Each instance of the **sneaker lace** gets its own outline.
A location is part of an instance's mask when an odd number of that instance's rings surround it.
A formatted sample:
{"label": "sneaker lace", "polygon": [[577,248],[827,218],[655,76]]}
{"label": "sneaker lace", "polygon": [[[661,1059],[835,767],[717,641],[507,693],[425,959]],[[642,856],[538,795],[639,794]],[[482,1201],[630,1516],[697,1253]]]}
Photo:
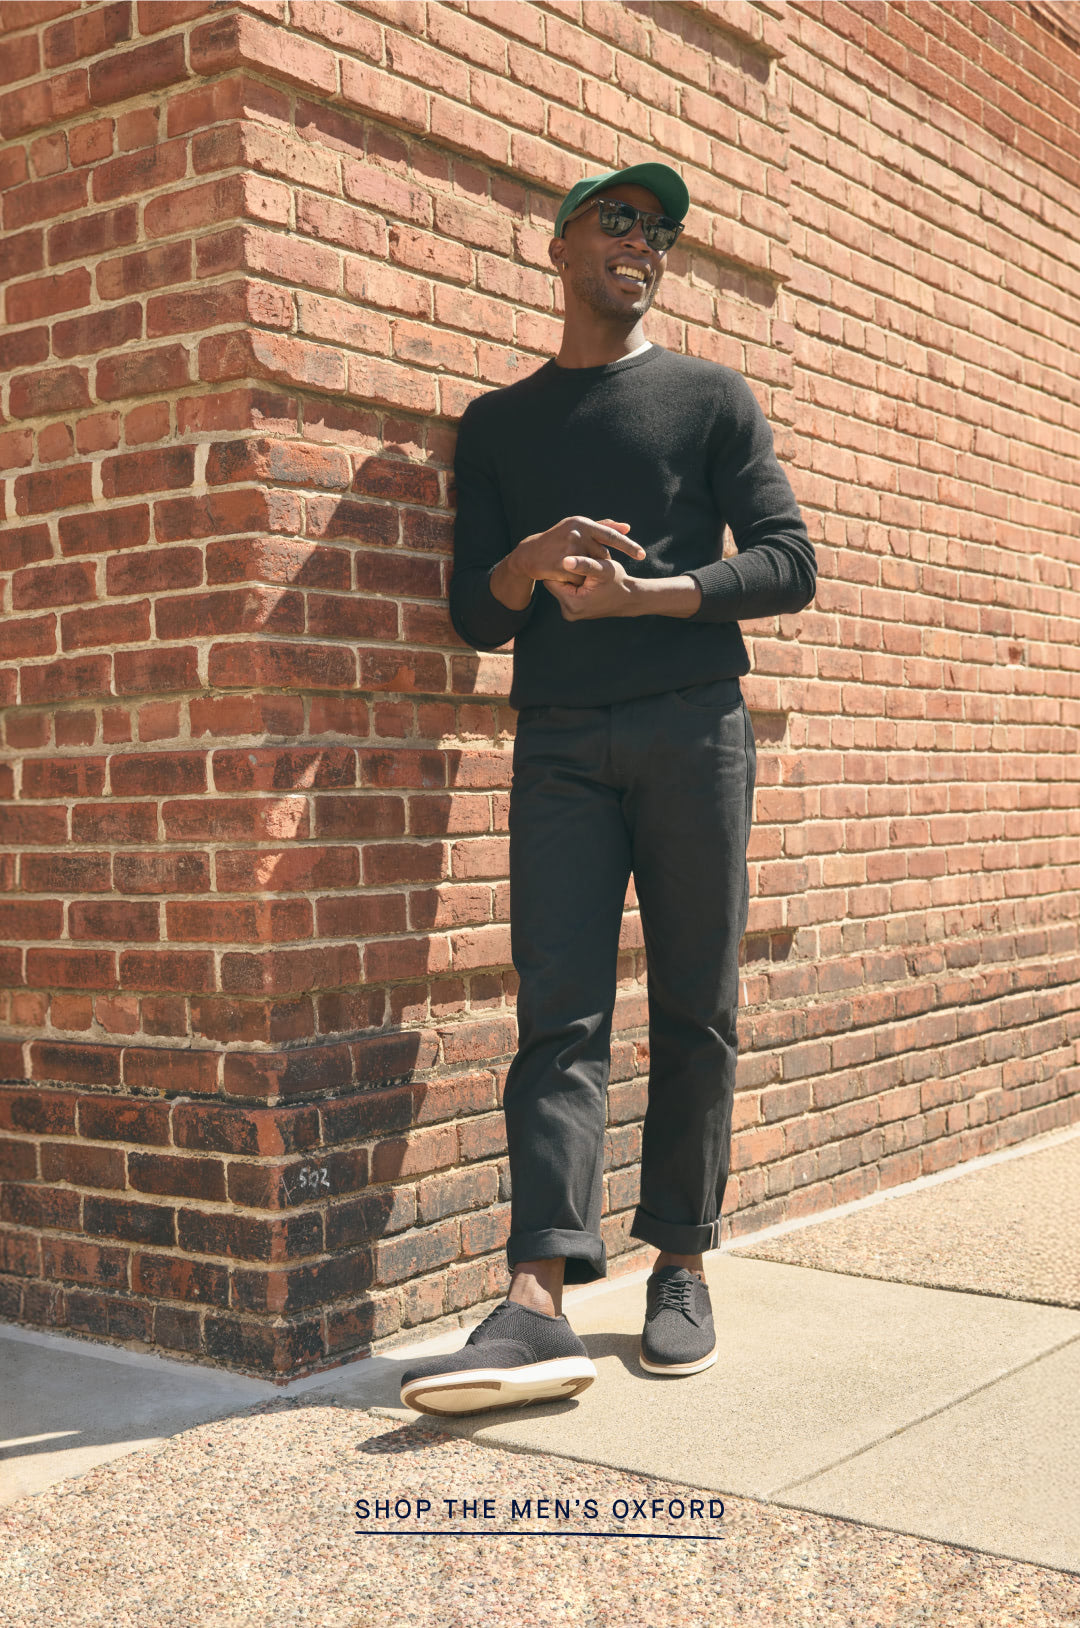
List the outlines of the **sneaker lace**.
{"label": "sneaker lace", "polygon": [[506,1309],[506,1303],[504,1302],[495,1307],[476,1327],[469,1336],[467,1343],[471,1344],[477,1343],[495,1320],[501,1318]]}
{"label": "sneaker lace", "polygon": [[692,1298],[695,1279],[691,1276],[681,1277],[672,1276],[661,1280],[658,1285],[656,1308],[657,1312],[670,1309],[689,1315],[692,1304]]}

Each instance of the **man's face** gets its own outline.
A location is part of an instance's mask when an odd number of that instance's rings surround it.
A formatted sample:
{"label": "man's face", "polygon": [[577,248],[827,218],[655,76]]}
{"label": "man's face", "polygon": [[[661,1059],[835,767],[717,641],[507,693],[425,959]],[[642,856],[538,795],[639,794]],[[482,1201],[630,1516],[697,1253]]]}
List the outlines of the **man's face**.
{"label": "man's face", "polygon": [[[553,262],[561,271],[566,305],[573,300],[602,319],[626,318],[631,328],[651,306],[663,274],[665,258],[647,244],[640,218],[628,234],[617,238],[604,233],[599,224],[599,210],[593,200],[563,226],[563,235],[552,240],[550,251]],[[599,196],[626,201],[647,212],[665,213],[654,193],[636,183],[619,183],[603,189]],[[616,274],[615,266],[633,266],[646,275],[644,284]]]}

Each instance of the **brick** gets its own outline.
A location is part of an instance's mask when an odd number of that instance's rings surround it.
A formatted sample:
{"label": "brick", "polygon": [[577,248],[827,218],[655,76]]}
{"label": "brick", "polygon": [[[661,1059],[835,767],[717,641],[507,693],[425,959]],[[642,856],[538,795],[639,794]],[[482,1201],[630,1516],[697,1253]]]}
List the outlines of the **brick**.
{"label": "brick", "polygon": [[5,633],[5,653],[8,658],[30,657],[56,654],[57,645],[56,636],[56,617],[50,614],[39,617],[27,617],[8,621]]}
{"label": "brick", "polygon": [[207,1315],[204,1323],[206,1355],[243,1371],[269,1375],[281,1375],[294,1372],[320,1360],[324,1355],[320,1319],[314,1318],[296,1323],[279,1323],[269,1328],[250,1318]]}
{"label": "brick", "polygon": [[416,1218],[415,1194],[412,1188],[389,1187],[365,1192],[358,1197],[342,1203],[331,1203],[325,1216],[326,1248],[334,1250],[359,1244],[365,1244],[412,1226]]}
{"label": "brick", "polygon": [[14,571],[21,565],[30,565],[36,560],[47,560],[52,552],[52,541],[49,536],[49,526],[8,526],[7,531],[0,533],[0,571]]}
{"label": "brick", "polygon": [[66,650],[90,650],[99,645],[126,645],[150,638],[150,601],[144,599],[136,604],[121,606],[98,606],[84,610],[70,610],[60,618],[60,641]]}
{"label": "brick", "polygon": [[319,1118],[315,1107],[268,1109],[247,1108],[240,1105],[178,1103],[173,1110],[174,1139],[178,1147],[259,1156],[304,1152],[319,1144]]}
{"label": "brick", "polygon": [[[271,851],[263,849],[222,851],[217,857],[216,868],[218,887],[225,892],[246,892],[259,888],[271,868],[275,885],[285,890],[321,888],[353,888],[359,882],[359,859],[355,848],[305,847]],[[183,891],[194,891],[189,885]]]}
{"label": "brick", "polygon": [[39,41],[35,35],[25,35],[21,38],[9,39],[5,47],[5,54],[3,62],[0,66],[0,83],[7,84],[31,77],[38,73],[40,65]]}
{"label": "brick", "polygon": [[[49,228],[46,234],[46,241],[49,263],[55,265],[74,259],[100,254],[136,241],[138,230],[138,212],[135,204],[128,203],[111,210],[97,209],[93,214],[61,222]],[[101,269],[99,265],[97,283],[101,293]]]}
{"label": "brick", "polygon": [[80,757],[52,759],[43,758],[29,759],[23,766],[22,795],[28,797],[63,797],[100,795],[104,789],[105,761],[101,758]]}
{"label": "brick", "polygon": [[118,796],[130,795],[139,796],[199,792],[207,790],[206,763],[204,756],[198,753],[159,753],[142,752],[135,754],[114,754],[110,761],[110,786]]}
{"label": "brick", "polygon": [[105,105],[161,89],[184,78],[186,73],[184,38],[180,33],[129,50],[110,52],[108,56],[92,65],[89,72],[89,93],[92,104]]}
{"label": "brick", "polygon": [[119,1098],[87,1096],[78,1100],[78,1127],[80,1135],[97,1141],[133,1143],[142,1145],[167,1146],[169,1142],[169,1105],[163,1102],[141,1101]]}
{"label": "brick", "polygon": [[243,901],[170,902],[166,908],[166,931],[170,941],[215,941],[230,944],[290,941],[311,936],[312,910],[306,900],[271,900],[254,903]]}
{"label": "brick", "polygon": [[372,1261],[368,1251],[352,1251],[318,1263],[268,1272],[237,1269],[232,1274],[232,1302],[237,1308],[265,1312],[288,1313],[319,1306],[366,1288],[372,1281]]}
{"label": "brick", "polygon": [[282,54],[280,36],[274,27],[250,15],[218,18],[193,30],[190,40],[192,68],[207,77],[241,67],[264,72],[309,91],[314,87],[332,96],[337,90],[337,66],[333,52],[322,46],[293,37],[288,42],[288,51]]}
{"label": "brick", "polygon": [[59,471],[19,476],[15,482],[15,498],[16,512],[20,514],[48,513],[53,510],[89,502],[92,496],[92,477],[89,465],[75,465]]}
{"label": "brick", "polygon": [[315,645],[274,643],[212,645],[209,657],[210,682],[220,688],[247,687],[254,683],[283,688],[350,688],[355,680],[355,660],[350,651]]}
{"label": "brick", "polygon": [[0,333],[0,364],[7,372],[21,366],[28,366],[45,359],[49,350],[49,330],[45,327],[38,327],[11,334]]}
{"label": "brick", "polygon": [[33,418],[90,407],[90,397],[86,370],[74,367],[65,367],[29,374],[16,375],[11,381],[10,398],[10,411],[13,418]]}
{"label": "brick", "polygon": [[268,695],[226,696],[191,703],[192,737],[216,738],[264,731],[269,734],[295,734],[302,725],[304,709],[298,698]]}
{"label": "brick", "polygon": [[95,597],[95,574],[92,566],[81,561],[38,566],[15,572],[12,578],[12,602],[15,608],[26,609],[67,604]]}
{"label": "brick", "polygon": [[273,123],[289,123],[291,110],[289,99],[283,92],[240,74],[207,85],[201,85],[190,91],[170,98],[168,109],[168,132],[170,136],[179,135],[251,113]]}
{"label": "brick", "polygon": [[111,300],[147,291],[162,286],[186,281],[191,273],[192,245],[183,241],[166,244],[101,262],[96,269],[97,292],[102,299]]}
{"label": "brick", "polygon": [[377,1182],[398,1179],[406,1175],[422,1174],[452,1165],[456,1160],[457,1147],[456,1130],[454,1126],[441,1126],[428,1129],[378,1144],[372,1157],[372,1179]]}
{"label": "brick", "polygon": [[197,333],[210,327],[247,320],[262,326],[289,328],[292,322],[292,298],[288,291],[266,284],[239,280],[228,284],[159,296],[147,302],[147,336],[156,337],[179,333]]}
{"label": "brick", "polygon": [[395,1239],[380,1239],[375,1246],[375,1269],[377,1280],[383,1284],[399,1282],[423,1272],[434,1270],[457,1258],[460,1249],[459,1222],[447,1219],[437,1225],[408,1232]]}
{"label": "brick", "polygon": [[194,449],[190,447],[176,447],[165,450],[127,454],[104,460],[102,467],[102,487],[107,498],[125,497],[191,485],[194,477]]}
{"label": "brick", "polygon": [[118,890],[128,894],[133,893],[165,894],[171,892],[207,892],[210,886],[209,856],[184,851],[174,852],[133,852],[117,853],[113,862],[113,873]]}
{"label": "brick", "polygon": [[[42,1245],[38,1237],[30,1232],[19,1232],[12,1230],[0,1231],[0,1272],[27,1277],[38,1277],[41,1272],[41,1262]],[[17,1310],[12,1314],[17,1319]]]}
{"label": "brick", "polygon": [[159,541],[172,541],[187,538],[213,537],[248,531],[293,532],[300,528],[301,521],[299,504],[291,493],[251,490],[209,492],[196,498],[161,500],[154,509],[155,531]]}
{"label": "brick", "polygon": [[[97,366],[95,384],[97,399],[104,401],[122,399],[176,389],[188,382],[189,366],[187,351],[182,346],[164,346],[144,351],[127,352],[120,356],[103,359]],[[187,484],[172,480],[169,484]]]}
{"label": "brick", "polygon": [[311,1212],[271,1219],[250,1217],[224,1211],[199,1211],[181,1208],[178,1217],[178,1241],[181,1249],[193,1253],[269,1263],[314,1253],[322,1247],[322,1215]]}
{"label": "brick", "polygon": [[21,1185],[14,1181],[5,1181],[0,1192],[0,1221],[15,1226],[36,1230],[80,1231],[81,1199],[77,1193],[63,1189],[52,1189],[39,1184]]}
{"label": "brick", "polygon": [[228,381],[240,378],[268,379],[292,385],[339,393],[346,388],[346,364],[338,349],[293,338],[253,330],[245,333],[213,335],[201,341],[198,352],[199,378],[211,382]]}
{"label": "brick", "polygon": [[23,1091],[0,1085],[0,1129],[21,1133],[62,1135],[75,1133],[76,1098],[70,1094],[46,1089]]}
{"label": "brick", "polygon": [[20,277],[43,269],[45,262],[45,246],[43,232],[32,229],[22,233],[10,235],[3,241],[3,252],[9,276]]}
{"label": "brick", "polygon": [[38,1160],[37,1149],[34,1143],[27,1141],[8,1141],[0,1142],[0,1182],[34,1181],[38,1172]]}
{"label": "brick", "polygon": [[126,413],[124,419],[124,439],[129,446],[162,440],[168,436],[171,428],[171,416],[169,404],[163,401],[147,403]]}
{"label": "brick", "polygon": [[462,1218],[460,1225],[461,1231],[461,1252],[465,1257],[504,1249],[510,1230],[510,1205],[503,1205],[476,1215],[472,1215]]}
{"label": "brick", "polygon": [[[197,652],[192,647],[174,647],[116,653],[114,660],[114,682],[117,695],[133,694],[144,695],[157,691],[191,690],[198,685]],[[171,721],[171,727],[151,730],[147,723],[149,713],[145,707],[140,713],[140,733],[142,739],[155,738],[159,735],[173,736],[178,733],[175,711],[176,703],[161,703],[166,710],[158,715]],[[110,586],[118,582],[116,575],[110,577]]]}
{"label": "brick", "polygon": [[[146,549],[107,560],[103,578],[110,594],[127,594],[189,587],[202,581],[202,557],[197,549]],[[125,683],[138,682],[173,671],[177,660],[183,668],[189,660],[188,652],[162,651],[160,660],[155,650],[141,652],[147,659],[145,666],[134,662],[135,650],[117,660],[116,672]],[[156,680],[150,684],[151,690],[160,687]],[[125,733],[122,739],[130,739],[130,733]]]}
{"label": "brick", "polygon": [[169,1207],[117,1199],[88,1196],[83,1203],[83,1224],[85,1232],[91,1236],[102,1236],[135,1242],[167,1245],[175,1242],[175,1212]]}
{"label": "brick", "polygon": [[59,937],[63,909],[59,901],[0,901],[0,930],[5,938],[54,939]]}
{"label": "brick", "polygon": [[217,750],[212,759],[215,786],[219,791],[290,790],[304,786],[347,787],[354,785],[356,777],[355,754],[349,747],[327,747],[315,749],[302,748],[247,750]]}
{"label": "brick", "polygon": [[42,1181],[70,1183],[75,1186],[109,1189],[122,1189],[125,1185],[125,1156],[121,1149],[88,1145],[71,1142],[42,1142],[40,1151]]}
{"label": "brick", "polygon": [[119,1247],[74,1240],[44,1238],[41,1247],[42,1277],[63,1282],[87,1283],[105,1288],[115,1285],[127,1285],[128,1251]]}
{"label": "brick", "polygon": [[119,1054],[112,1046],[43,1041],[33,1041],[30,1048],[31,1064],[35,1080],[46,1080],[67,1083],[106,1085],[119,1083]]}
{"label": "brick", "polygon": [[418,1184],[417,1199],[419,1218],[426,1222],[438,1220],[448,1215],[491,1205],[498,1197],[498,1174],[493,1166],[471,1168],[424,1179]]}
{"label": "brick", "polygon": [[28,282],[9,285],[5,298],[7,321],[13,325],[32,321],[86,305],[89,301],[91,290],[90,273],[81,267],[68,272],[35,278]]}
{"label": "brick", "polygon": [[134,1153],[128,1155],[128,1183],[133,1190],[157,1195],[224,1202],[226,1195],[225,1166],[220,1159],[195,1157]]}
{"label": "brick", "polygon": [[179,841],[279,841],[285,833],[300,841],[308,836],[306,806],[302,799],[277,799],[270,800],[231,799],[217,802],[204,800],[168,801],[162,805],[161,816],[167,839]]}
{"label": "brick", "polygon": [[227,1307],[229,1302],[229,1274],[227,1269],[210,1263],[177,1258],[158,1252],[136,1251],[131,1257],[131,1285],[136,1292],[158,1298],[173,1299],[192,1305],[208,1305]]}
{"label": "brick", "polygon": [[406,1129],[413,1123],[414,1101],[412,1089],[406,1086],[392,1089],[381,1087],[376,1090],[366,1090],[322,1105],[320,1111],[323,1139],[329,1144],[370,1136],[398,1129]]}
{"label": "brick", "polygon": [[344,454],[337,451],[260,438],[233,442],[217,442],[211,447],[207,463],[207,482],[212,485],[239,481],[266,480],[294,485],[320,487],[343,490],[349,485],[352,475],[350,462]]}
{"label": "brick", "polygon": [[101,804],[76,804],[71,811],[72,834],[75,840],[87,842],[106,841],[152,841],[156,835],[157,813],[153,805],[128,803],[111,800]]}
{"label": "brick", "polygon": [[110,155],[113,146],[114,126],[112,119],[101,118],[89,121],[70,130],[68,137],[68,148],[71,165],[75,167],[91,164]]}

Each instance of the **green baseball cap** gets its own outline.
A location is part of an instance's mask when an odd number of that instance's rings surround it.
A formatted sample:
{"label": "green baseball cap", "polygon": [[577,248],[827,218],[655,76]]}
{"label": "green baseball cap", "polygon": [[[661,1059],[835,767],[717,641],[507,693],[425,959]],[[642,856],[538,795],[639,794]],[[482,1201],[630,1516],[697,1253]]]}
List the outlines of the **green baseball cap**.
{"label": "green baseball cap", "polygon": [[684,219],[690,203],[689,192],[683,179],[674,168],[659,162],[646,162],[620,170],[612,170],[585,177],[572,187],[561,204],[555,222],[554,235],[559,236],[566,220],[580,205],[599,192],[617,182],[636,182],[653,192],[659,200],[664,212],[680,222]]}

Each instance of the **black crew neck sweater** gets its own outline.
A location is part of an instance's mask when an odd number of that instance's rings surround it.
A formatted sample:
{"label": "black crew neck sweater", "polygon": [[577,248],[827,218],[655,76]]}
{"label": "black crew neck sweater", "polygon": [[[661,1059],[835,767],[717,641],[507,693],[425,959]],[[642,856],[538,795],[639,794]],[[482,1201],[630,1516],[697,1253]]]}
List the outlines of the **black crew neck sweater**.
{"label": "black crew neck sweater", "polygon": [[[772,431],[747,382],[737,371],[654,344],[609,364],[568,370],[551,360],[522,380],[473,400],[460,419],[454,465],[457,500],[449,607],[454,629],[471,647],[492,651],[514,638],[511,706],[596,706],[749,672],[749,660],[737,621],[798,611],[812,600],[816,583],[816,557],[790,483],[775,455]],[[518,612],[503,605],[490,590],[491,571],[518,543],[572,515],[630,522],[630,536],[647,550],[642,561],[611,549],[629,574],[657,578],[691,574],[701,587],[702,603],[689,619],[656,615],[566,621],[554,596],[538,581],[528,606]],[[730,528],[739,557],[721,558],[724,525]]]}

